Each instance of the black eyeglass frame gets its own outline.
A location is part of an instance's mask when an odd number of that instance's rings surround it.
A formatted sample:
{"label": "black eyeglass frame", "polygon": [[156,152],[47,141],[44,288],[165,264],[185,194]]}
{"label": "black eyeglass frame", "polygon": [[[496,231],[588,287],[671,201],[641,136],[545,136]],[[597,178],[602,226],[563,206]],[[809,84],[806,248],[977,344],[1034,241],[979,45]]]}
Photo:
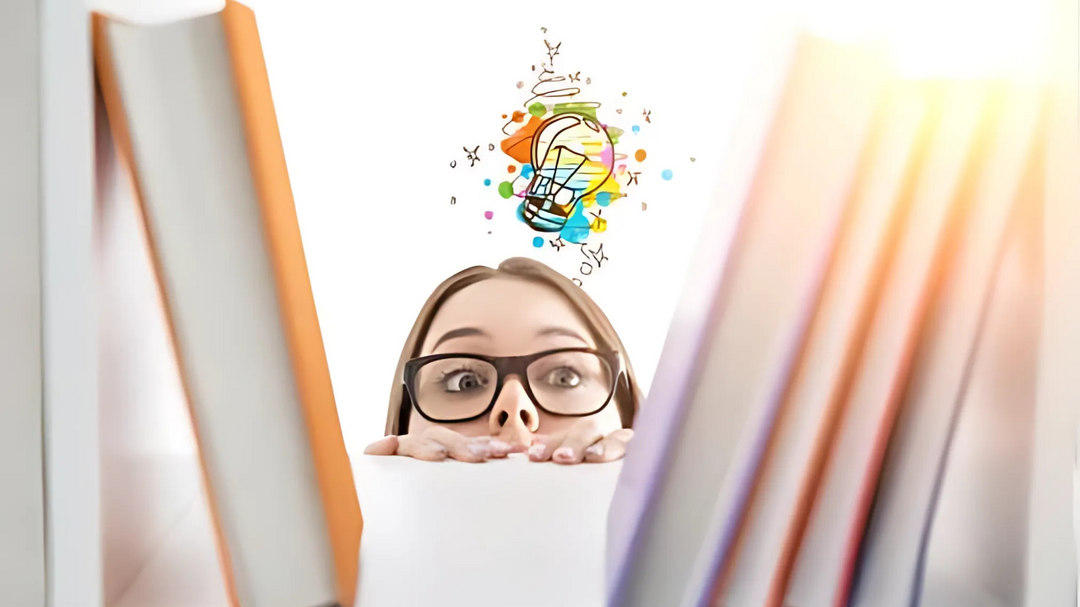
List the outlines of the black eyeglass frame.
{"label": "black eyeglass frame", "polygon": [[[600,350],[582,347],[547,350],[528,355],[499,357],[462,353],[445,353],[413,358],[405,363],[403,377],[404,388],[409,397],[413,409],[422,417],[432,423],[462,423],[478,419],[490,414],[503,388],[506,378],[510,376],[517,377],[534,406],[550,414],[565,417],[584,417],[598,413],[606,408],[611,402],[617,389],[620,379],[624,372],[621,354],[614,350]],[[540,359],[560,353],[586,353],[596,355],[608,365],[612,377],[610,390],[602,404],[590,412],[571,414],[553,412],[542,405],[533,392],[527,372],[529,365]],[[495,389],[491,401],[483,411],[471,417],[451,420],[444,420],[431,417],[419,406],[415,393],[415,381],[420,369],[429,363],[449,359],[471,359],[488,363],[496,369],[497,376]]]}

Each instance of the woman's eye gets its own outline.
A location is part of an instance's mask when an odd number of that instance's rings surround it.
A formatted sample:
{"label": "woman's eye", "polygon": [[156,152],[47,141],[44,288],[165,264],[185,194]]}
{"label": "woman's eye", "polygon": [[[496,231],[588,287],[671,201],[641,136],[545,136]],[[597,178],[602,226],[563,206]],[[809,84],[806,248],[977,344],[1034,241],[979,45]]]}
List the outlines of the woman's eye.
{"label": "woman's eye", "polygon": [[553,386],[560,387],[575,387],[579,385],[581,381],[580,375],[572,369],[567,367],[563,367],[554,370],[549,373],[547,377],[547,383]]}
{"label": "woman's eye", "polygon": [[478,374],[472,371],[459,371],[449,375],[444,380],[446,391],[451,392],[460,392],[478,389],[483,387],[485,382]]}

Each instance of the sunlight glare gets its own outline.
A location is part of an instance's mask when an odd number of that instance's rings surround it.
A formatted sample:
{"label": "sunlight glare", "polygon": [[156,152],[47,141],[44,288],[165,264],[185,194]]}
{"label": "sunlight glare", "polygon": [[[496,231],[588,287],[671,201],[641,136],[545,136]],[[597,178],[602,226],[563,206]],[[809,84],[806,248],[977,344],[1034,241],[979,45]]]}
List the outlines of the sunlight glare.
{"label": "sunlight glare", "polygon": [[889,50],[900,74],[910,77],[941,77],[964,78],[1001,77],[1023,80],[1040,80],[1045,79],[1051,41],[1051,5],[1049,0],[818,0],[804,5],[800,17],[812,33],[840,42],[884,44]]}

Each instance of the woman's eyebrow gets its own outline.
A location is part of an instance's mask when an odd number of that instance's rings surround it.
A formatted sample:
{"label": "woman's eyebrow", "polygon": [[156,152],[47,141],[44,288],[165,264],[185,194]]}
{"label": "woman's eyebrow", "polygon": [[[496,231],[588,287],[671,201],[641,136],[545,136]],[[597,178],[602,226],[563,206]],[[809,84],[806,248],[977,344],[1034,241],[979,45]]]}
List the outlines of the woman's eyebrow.
{"label": "woman's eyebrow", "polygon": [[489,335],[480,329],[472,327],[466,327],[448,331],[439,338],[432,347],[433,352],[441,344],[452,339],[463,337],[472,336],[491,337]]}
{"label": "woman's eyebrow", "polygon": [[560,327],[549,327],[541,330],[537,333],[537,337],[559,335],[576,339],[587,345],[588,341],[582,336],[576,332],[568,328]]}

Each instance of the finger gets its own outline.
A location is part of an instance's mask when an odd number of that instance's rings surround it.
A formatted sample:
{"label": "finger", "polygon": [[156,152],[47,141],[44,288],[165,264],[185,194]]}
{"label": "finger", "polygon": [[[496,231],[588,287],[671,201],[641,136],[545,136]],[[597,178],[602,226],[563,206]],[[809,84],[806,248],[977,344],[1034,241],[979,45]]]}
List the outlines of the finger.
{"label": "finger", "polygon": [[585,456],[584,461],[590,463],[602,463],[615,461],[624,457],[627,443],[633,436],[633,430],[628,428],[618,430],[610,434],[601,441],[585,449]]}
{"label": "finger", "polygon": [[513,450],[513,446],[492,436],[481,436],[479,437],[473,437],[471,440],[476,443],[483,444],[487,446],[489,450],[489,456],[492,458],[506,458]]}
{"label": "finger", "polygon": [[507,457],[510,453],[515,452],[515,447],[505,442],[496,439],[491,441],[488,443],[489,449],[489,457],[502,459]]}
{"label": "finger", "polygon": [[448,451],[446,447],[437,441],[423,436],[414,436],[406,435],[399,438],[399,443],[396,454],[424,461],[442,461],[446,459],[448,455]]}
{"label": "finger", "polygon": [[585,456],[585,449],[602,440],[604,436],[598,423],[590,419],[585,419],[575,424],[563,442],[552,454],[552,461],[561,464],[576,464],[582,462]]}
{"label": "finger", "polygon": [[371,444],[364,450],[364,454],[371,455],[387,456],[394,455],[398,448],[398,436],[387,436]]}
{"label": "finger", "polygon": [[492,450],[489,445],[482,442],[475,441],[458,433],[443,427],[435,426],[424,432],[425,437],[435,441],[445,447],[450,457],[458,461],[472,463],[484,462],[490,455]]}
{"label": "finger", "polygon": [[560,446],[565,439],[567,433],[557,433],[559,434],[538,436],[534,438],[533,443],[528,449],[527,454],[530,460],[534,462],[545,462],[550,460],[554,451]]}

